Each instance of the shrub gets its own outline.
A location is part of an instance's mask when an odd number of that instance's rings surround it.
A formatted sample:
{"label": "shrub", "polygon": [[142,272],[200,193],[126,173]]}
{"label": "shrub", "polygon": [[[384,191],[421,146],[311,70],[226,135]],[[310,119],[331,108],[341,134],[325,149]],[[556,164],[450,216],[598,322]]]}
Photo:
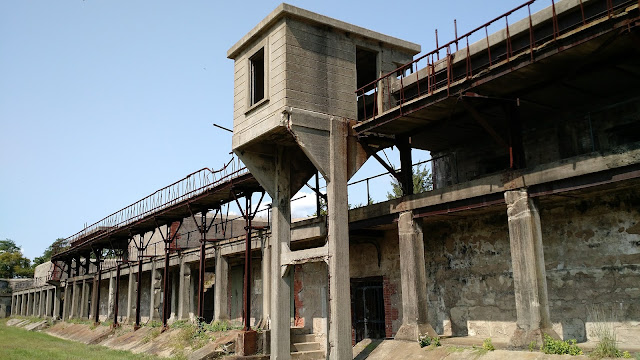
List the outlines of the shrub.
{"label": "shrub", "polygon": [[556,340],[547,334],[543,334],[543,343],[540,349],[543,353],[548,354],[557,354],[559,355],[568,354],[573,356],[578,355],[582,355],[583,351],[576,345],[576,339],[567,340],[569,341]]}

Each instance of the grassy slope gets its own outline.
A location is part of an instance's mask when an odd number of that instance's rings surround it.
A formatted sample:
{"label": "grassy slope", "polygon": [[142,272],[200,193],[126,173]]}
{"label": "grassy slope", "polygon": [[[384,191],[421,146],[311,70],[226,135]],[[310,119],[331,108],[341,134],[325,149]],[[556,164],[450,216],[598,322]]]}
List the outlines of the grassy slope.
{"label": "grassy slope", "polygon": [[125,351],[112,350],[102,346],[92,345],[86,345],[81,343],[60,339],[49,335],[45,333],[28,331],[20,328],[6,326],[6,318],[0,322],[0,360],[9,359],[13,360],[28,359],[70,359],[87,360],[98,359],[102,360],[107,359],[157,359],[152,356],[135,354]]}

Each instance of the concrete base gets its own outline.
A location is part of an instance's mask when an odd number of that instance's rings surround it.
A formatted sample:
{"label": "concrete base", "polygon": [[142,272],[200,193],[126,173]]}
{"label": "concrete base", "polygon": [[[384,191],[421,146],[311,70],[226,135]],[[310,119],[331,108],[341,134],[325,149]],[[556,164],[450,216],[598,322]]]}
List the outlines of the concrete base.
{"label": "concrete base", "polygon": [[254,355],[257,351],[257,332],[253,330],[247,331],[241,331],[238,335],[236,341],[236,354],[241,356]]}
{"label": "concrete base", "polygon": [[543,344],[543,334],[546,334],[557,340],[561,340],[560,336],[551,328],[541,329],[537,329],[528,331],[518,328],[517,328],[514,333],[510,339],[509,343],[509,347],[521,349],[528,348],[532,342],[536,342],[538,347]]}
{"label": "concrete base", "polygon": [[403,324],[399,329],[396,334],[395,339],[398,340],[417,341],[420,335],[426,335],[430,337],[437,337],[438,335],[430,324]]}

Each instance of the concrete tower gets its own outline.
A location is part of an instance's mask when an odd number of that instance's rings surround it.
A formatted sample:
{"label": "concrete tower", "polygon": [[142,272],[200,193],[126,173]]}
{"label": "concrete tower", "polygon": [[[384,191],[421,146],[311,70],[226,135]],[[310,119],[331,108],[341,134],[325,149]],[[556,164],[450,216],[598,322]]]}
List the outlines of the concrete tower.
{"label": "concrete tower", "polygon": [[[271,359],[286,359],[290,357],[290,285],[286,276],[292,265],[324,260],[328,264],[329,301],[327,353],[329,359],[350,359],[352,355],[351,345],[348,210],[347,181],[367,159],[366,154],[351,133],[351,127],[365,111],[372,111],[382,94],[369,93],[358,99],[355,91],[412,59],[420,50],[420,46],[285,4],[281,4],[228,51],[228,57],[234,60],[234,118],[233,149],[273,199],[272,236],[270,248],[271,273],[264,280],[266,286],[270,286],[271,301],[266,301],[264,311],[271,323]],[[324,246],[294,251],[290,250],[291,230],[290,198],[319,170],[327,183],[327,239]]]}

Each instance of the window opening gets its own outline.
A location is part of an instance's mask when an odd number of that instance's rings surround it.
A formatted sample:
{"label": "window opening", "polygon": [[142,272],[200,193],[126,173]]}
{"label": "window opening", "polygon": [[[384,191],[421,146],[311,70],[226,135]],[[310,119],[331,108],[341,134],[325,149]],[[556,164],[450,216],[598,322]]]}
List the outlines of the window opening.
{"label": "window opening", "polygon": [[[356,48],[356,64],[357,90],[373,82],[378,78],[377,63],[377,52],[365,49]],[[377,110],[375,103],[375,83],[366,88],[363,93],[359,92],[357,95],[358,111],[358,119],[363,120],[372,116]]]}
{"label": "window opening", "polygon": [[250,105],[254,105],[264,99],[265,91],[265,79],[264,48],[262,48],[250,58]]}

